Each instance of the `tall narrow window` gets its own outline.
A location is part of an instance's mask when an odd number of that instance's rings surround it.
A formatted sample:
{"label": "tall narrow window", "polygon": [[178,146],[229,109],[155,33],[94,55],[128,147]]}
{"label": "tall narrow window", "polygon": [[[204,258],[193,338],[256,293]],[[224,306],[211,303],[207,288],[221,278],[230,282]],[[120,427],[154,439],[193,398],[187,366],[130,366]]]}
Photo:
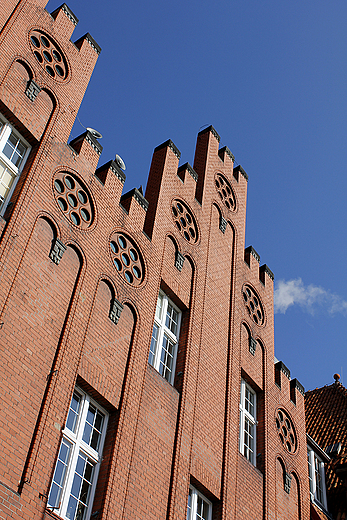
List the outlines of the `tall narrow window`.
{"label": "tall narrow window", "polygon": [[324,464],[318,456],[309,446],[307,454],[308,458],[309,480],[311,496],[317,501],[324,507],[326,507],[326,498],[325,481]]}
{"label": "tall narrow window", "polygon": [[155,317],[151,341],[149,357],[149,363],[158,370],[163,377],[172,384],[174,377],[178,342],[181,318],[181,312],[167,296],[160,290],[157,302]]}
{"label": "tall narrow window", "polygon": [[252,464],[256,465],[256,394],[252,388],[242,379],[241,382],[240,415],[240,438],[239,447],[240,451]]}
{"label": "tall narrow window", "polygon": [[4,214],[8,201],[9,201],[19,176],[23,168],[30,150],[28,143],[19,135],[5,119],[0,116],[0,215]]}
{"label": "tall narrow window", "polygon": [[187,520],[211,520],[212,516],[212,506],[211,502],[204,497],[201,493],[191,486],[189,489],[188,501],[187,512]]}
{"label": "tall narrow window", "polygon": [[48,499],[48,508],[52,508],[62,518],[70,520],[88,520],[90,516],[101,457],[106,430],[108,417],[107,412],[97,405],[88,395],[78,388],[76,388],[73,395],[65,426]]}

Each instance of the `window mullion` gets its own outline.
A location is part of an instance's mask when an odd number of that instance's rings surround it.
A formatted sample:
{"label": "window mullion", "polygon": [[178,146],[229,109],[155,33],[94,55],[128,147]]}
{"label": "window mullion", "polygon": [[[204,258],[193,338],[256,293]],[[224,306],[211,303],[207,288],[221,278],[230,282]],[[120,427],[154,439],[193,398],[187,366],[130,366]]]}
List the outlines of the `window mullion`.
{"label": "window mullion", "polygon": [[3,131],[3,133],[0,140],[0,151],[2,154],[2,151],[7,142],[12,130],[11,126],[5,123],[5,127]]}
{"label": "window mullion", "polygon": [[197,510],[197,493],[195,489],[193,489],[192,492],[192,501],[191,516],[192,520],[196,520]]}
{"label": "window mullion", "polygon": [[312,451],[311,449],[310,454],[311,468],[312,486],[312,491],[315,498],[316,496],[316,486],[315,467],[315,457],[313,449]]}
{"label": "window mullion", "polygon": [[157,371],[159,371],[159,367],[163,342],[164,336],[164,328],[162,324],[162,322],[159,326],[158,331],[158,335],[156,353],[155,357],[154,366]]}

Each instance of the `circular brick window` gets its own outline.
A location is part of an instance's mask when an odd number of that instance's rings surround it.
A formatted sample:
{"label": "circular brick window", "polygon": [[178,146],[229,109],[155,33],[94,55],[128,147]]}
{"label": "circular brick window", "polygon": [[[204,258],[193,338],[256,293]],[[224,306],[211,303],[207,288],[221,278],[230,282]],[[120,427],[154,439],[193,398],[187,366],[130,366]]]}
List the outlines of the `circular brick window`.
{"label": "circular brick window", "polygon": [[68,68],[67,67],[66,61],[61,51],[51,38],[44,34],[38,31],[32,31],[30,34],[30,41],[31,49],[36,59],[48,74],[54,79],[63,80],[67,77]]}
{"label": "circular brick window", "polygon": [[132,240],[126,235],[122,233],[116,233],[111,237],[110,244],[110,252],[113,263],[120,276],[128,283],[134,286],[138,286],[142,283],[144,276],[144,264],[142,256],[138,248]]}
{"label": "circular brick window", "polygon": [[230,210],[235,210],[236,206],[236,201],[234,193],[230,184],[228,180],[221,174],[217,173],[215,176],[215,184],[218,195],[224,205]]}
{"label": "circular brick window", "polygon": [[281,442],[285,449],[290,453],[294,453],[297,448],[297,439],[294,427],[292,421],[288,415],[283,409],[279,409],[277,412],[275,421],[278,434]]}
{"label": "circular brick window", "polygon": [[57,203],[60,209],[66,218],[76,226],[82,229],[87,229],[92,223],[94,219],[94,211],[92,202],[88,191],[86,188],[76,177],[69,173],[63,172],[55,175],[53,182],[54,195]]}
{"label": "circular brick window", "polygon": [[188,242],[192,243],[196,243],[198,239],[198,229],[195,218],[191,211],[183,201],[179,200],[174,200],[172,203],[172,216],[174,221],[177,228],[181,234]]}
{"label": "circular brick window", "polygon": [[259,297],[256,293],[253,288],[246,284],[243,288],[243,296],[245,304],[247,310],[249,315],[256,324],[261,325],[264,323],[264,313],[262,305]]}

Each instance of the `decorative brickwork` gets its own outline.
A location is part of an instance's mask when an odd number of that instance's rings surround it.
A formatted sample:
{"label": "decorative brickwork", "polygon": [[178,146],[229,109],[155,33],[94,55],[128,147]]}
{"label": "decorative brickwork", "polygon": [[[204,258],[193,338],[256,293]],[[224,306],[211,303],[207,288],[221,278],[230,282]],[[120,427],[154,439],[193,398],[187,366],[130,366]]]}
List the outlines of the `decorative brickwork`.
{"label": "decorative brickwork", "polygon": [[[4,148],[12,130],[27,152],[21,156],[24,166],[0,224],[0,317],[1,351],[0,378],[4,383],[0,411],[0,519],[113,519],[179,520],[204,509],[210,520],[240,519],[309,520],[310,510],[303,389],[282,362],[274,358],[273,277],[267,265],[259,267],[260,256],[251,246],[244,249],[248,177],[225,145],[219,150],[220,136],[211,125],[198,133],[193,165],[179,166],[181,152],[170,139],[155,147],[145,195],[136,187],[123,194],[125,175],[115,161],[102,162],[102,145],[89,130],[68,142],[83,97],[101,49],[89,33],[75,41],[72,34],[78,20],[65,3],[50,15],[41,0],[2,0],[1,9],[6,25],[0,43],[0,123]],[[113,84],[117,100],[122,95]],[[100,82],[100,90],[110,87]]]}
{"label": "decorative brickwork", "polygon": [[198,229],[195,218],[192,212],[185,203],[181,200],[174,200],[172,204],[172,216],[176,226],[179,231],[184,237],[188,242],[193,243],[197,242],[198,238]]}
{"label": "decorative brickwork", "polygon": [[66,218],[71,221],[74,225],[83,229],[87,229],[92,223],[94,219],[94,211],[90,195],[88,190],[76,177],[69,173],[65,172],[55,174],[53,185],[55,198],[60,209]]}
{"label": "decorative brickwork", "polygon": [[64,80],[67,76],[68,71],[66,61],[62,52],[50,36],[39,31],[35,30],[30,32],[30,43],[32,51],[37,61],[52,78]]}
{"label": "decorative brickwork", "polygon": [[56,264],[59,265],[59,264],[64,252],[66,251],[66,246],[57,238],[55,238],[52,243],[52,247],[49,256],[52,261]]}
{"label": "decorative brickwork", "polygon": [[28,83],[28,84],[27,88],[25,92],[28,98],[32,101],[34,101],[41,90],[41,89],[34,80],[30,80]]}
{"label": "decorative brickwork", "polygon": [[130,237],[121,233],[117,233],[112,236],[110,243],[110,250],[113,263],[120,276],[128,283],[135,286],[140,285],[144,277],[144,264],[142,256],[138,248]]}

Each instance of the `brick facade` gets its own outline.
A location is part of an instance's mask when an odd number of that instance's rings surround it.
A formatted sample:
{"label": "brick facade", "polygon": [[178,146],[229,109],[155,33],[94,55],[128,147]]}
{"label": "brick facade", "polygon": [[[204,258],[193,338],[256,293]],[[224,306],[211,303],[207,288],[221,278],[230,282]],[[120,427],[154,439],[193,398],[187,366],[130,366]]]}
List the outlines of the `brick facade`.
{"label": "brick facade", "polygon": [[[32,148],[0,223],[0,316],[2,403],[0,414],[0,518],[55,518],[57,511],[46,505],[73,390],[77,385],[110,415],[94,500],[87,513],[95,519],[186,519],[189,484],[212,503],[212,519],[308,519],[310,515],[303,388],[274,356],[273,275],[252,248],[244,248],[248,178],[227,147],[219,149],[219,136],[212,126],[198,133],[194,164],[179,166],[180,151],[170,140],[155,148],[145,196],[138,189],[122,195],[125,175],[115,161],[98,167],[102,146],[89,131],[67,144],[79,106],[101,49],[89,34],[74,43],[70,41],[77,19],[65,4],[50,15],[45,9],[45,0],[4,0],[0,14],[0,115]],[[159,290],[182,312],[175,374],[170,384],[148,361]],[[241,380],[256,394],[256,443],[253,463],[239,452]],[[54,73],[34,54],[45,52],[43,42],[35,51],[35,38],[47,38]],[[121,237],[129,243],[126,260],[110,246]],[[54,61],[54,49],[60,53],[61,61]]]}

